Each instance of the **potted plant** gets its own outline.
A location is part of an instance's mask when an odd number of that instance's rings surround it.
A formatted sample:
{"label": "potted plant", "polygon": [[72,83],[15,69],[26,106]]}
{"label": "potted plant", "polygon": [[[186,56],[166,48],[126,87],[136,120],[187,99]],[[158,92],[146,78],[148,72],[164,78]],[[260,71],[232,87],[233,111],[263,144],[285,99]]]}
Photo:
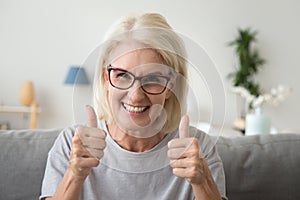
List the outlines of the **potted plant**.
{"label": "potted plant", "polygon": [[[234,40],[229,42],[229,46],[234,46],[236,54],[238,58],[238,66],[235,71],[228,74],[228,78],[231,80],[234,87],[240,87],[246,90],[252,95],[256,97],[260,96],[260,88],[259,84],[254,81],[254,75],[257,74],[262,65],[265,63],[265,60],[260,57],[257,49],[253,48],[253,44],[256,40],[257,31],[253,31],[249,28],[244,29],[238,29],[238,36]],[[248,105],[244,99],[242,99],[243,103],[240,103],[239,109],[240,111],[238,119],[234,123],[234,127],[244,132],[245,128],[245,120],[246,110],[248,106],[251,108],[251,103]]]}
{"label": "potted plant", "polygon": [[256,42],[256,38],[257,32],[253,31],[249,28],[244,29],[239,29],[238,31],[239,33],[235,40],[229,42],[229,46],[234,46],[238,58],[239,64],[237,69],[233,73],[228,74],[228,78],[232,80],[233,86],[232,91],[242,97],[245,103],[242,108],[246,109],[240,115],[238,119],[234,122],[233,127],[244,132],[246,127],[245,117],[247,110],[255,110],[259,115],[261,112],[261,107],[264,103],[268,103],[276,105],[285,100],[289,96],[291,92],[291,88],[281,85],[276,88],[271,88],[270,93],[264,93],[262,92],[259,84],[254,81],[254,75],[258,73],[265,61],[263,58],[261,58],[257,49],[253,48],[252,44]]}

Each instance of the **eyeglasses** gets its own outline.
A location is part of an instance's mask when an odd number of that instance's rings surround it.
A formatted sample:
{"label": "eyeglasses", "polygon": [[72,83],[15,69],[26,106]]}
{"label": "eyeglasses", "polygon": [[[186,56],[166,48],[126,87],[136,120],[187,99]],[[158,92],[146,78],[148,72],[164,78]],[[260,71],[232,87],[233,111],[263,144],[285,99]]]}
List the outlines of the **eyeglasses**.
{"label": "eyeglasses", "polygon": [[133,85],[136,80],[139,80],[142,88],[144,92],[149,94],[154,95],[162,94],[165,90],[168,83],[170,79],[170,77],[155,74],[151,74],[144,76],[142,76],[138,77],[131,73],[123,69],[117,68],[115,68],[110,65],[107,68],[109,76],[109,81],[112,86],[119,89],[124,90],[129,89]]}

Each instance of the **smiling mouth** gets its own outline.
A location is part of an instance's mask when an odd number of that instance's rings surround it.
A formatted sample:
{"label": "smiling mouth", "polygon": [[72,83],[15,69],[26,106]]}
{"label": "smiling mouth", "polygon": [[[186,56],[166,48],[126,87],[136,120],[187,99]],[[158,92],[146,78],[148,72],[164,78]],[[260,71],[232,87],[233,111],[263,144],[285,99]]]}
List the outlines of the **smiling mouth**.
{"label": "smiling mouth", "polygon": [[137,113],[141,113],[145,111],[149,108],[151,107],[149,106],[137,106],[139,107],[128,105],[129,104],[122,103],[122,104],[126,111],[127,110],[128,112]]}

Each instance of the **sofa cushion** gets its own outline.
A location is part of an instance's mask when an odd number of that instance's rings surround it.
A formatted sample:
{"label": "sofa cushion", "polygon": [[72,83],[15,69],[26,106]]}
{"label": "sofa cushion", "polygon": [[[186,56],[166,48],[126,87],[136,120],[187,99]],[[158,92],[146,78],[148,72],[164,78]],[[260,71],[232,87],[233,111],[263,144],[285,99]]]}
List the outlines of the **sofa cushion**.
{"label": "sofa cushion", "polygon": [[282,134],[278,135],[260,135],[231,138],[220,137],[217,142],[217,147],[224,165],[226,180],[226,187],[228,198],[231,200],[247,200],[260,199],[264,200],[273,199],[280,199],[291,200],[300,199],[300,192],[299,188],[300,178],[300,134]]}
{"label": "sofa cushion", "polygon": [[27,199],[29,200],[38,199],[40,192],[41,185],[46,163],[47,154],[51,147],[60,130],[36,130],[0,131],[0,199],[10,200]]}

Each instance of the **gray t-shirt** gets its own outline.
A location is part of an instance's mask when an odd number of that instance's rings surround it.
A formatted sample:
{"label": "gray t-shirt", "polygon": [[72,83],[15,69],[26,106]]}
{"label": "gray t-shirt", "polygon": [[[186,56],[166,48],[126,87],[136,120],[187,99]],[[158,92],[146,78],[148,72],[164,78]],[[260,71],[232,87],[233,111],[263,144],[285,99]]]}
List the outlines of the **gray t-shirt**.
{"label": "gray t-shirt", "polygon": [[[150,150],[145,152],[131,152],[121,148],[107,133],[106,141],[107,145],[104,151],[104,155],[97,167],[93,168],[90,174],[86,179],[81,192],[80,200],[142,200],[191,200],[195,198],[190,184],[185,179],[177,177],[172,173],[172,169],[169,165],[170,161],[167,156],[168,149],[167,144],[171,139],[178,137],[178,130],[167,135],[160,143]],[[58,137],[49,153],[42,188],[40,199],[46,197],[53,196],[64,175],[69,163],[70,154],[75,127],[71,127],[64,130]],[[190,126],[190,136],[198,138],[202,153],[207,161],[213,177],[223,198],[226,199],[225,194],[225,177],[222,162],[217,153],[216,149],[209,136]],[[99,127],[108,133],[105,122],[101,121]]]}

